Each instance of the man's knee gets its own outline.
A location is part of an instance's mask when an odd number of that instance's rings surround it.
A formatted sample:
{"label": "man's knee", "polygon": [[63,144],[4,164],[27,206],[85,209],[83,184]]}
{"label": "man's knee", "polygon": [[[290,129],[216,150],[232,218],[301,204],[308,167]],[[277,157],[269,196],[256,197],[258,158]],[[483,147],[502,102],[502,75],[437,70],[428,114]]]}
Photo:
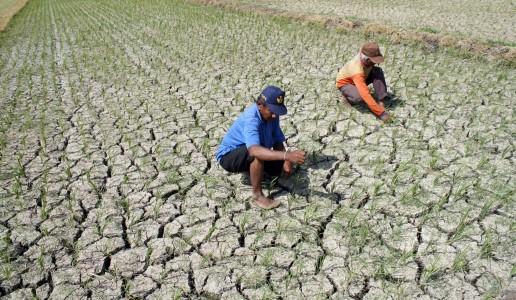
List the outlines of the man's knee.
{"label": "man's knee", "polygon": [[355,104],[360,102],[363,101],[358,92],[357,88],[353,85],[349,84],[344,86],[340,89],[342,96],[346,98],[349,103]]}
{"label": "man's knee", "polygon": [[264,161],[258,158],[253,156],[249,156],[248,159],[248,163],[251,165],[255,164],[256,165],[263,165],[264,163]]}

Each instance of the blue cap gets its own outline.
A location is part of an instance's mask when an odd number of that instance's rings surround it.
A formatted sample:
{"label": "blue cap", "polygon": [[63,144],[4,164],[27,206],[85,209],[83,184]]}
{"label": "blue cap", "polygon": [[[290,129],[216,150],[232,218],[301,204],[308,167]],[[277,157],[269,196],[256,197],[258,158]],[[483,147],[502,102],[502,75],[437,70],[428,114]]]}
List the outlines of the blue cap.
{"label": "blue cap", "polygon": [[287,109],[284,103],[285,96],[285,92],[279,88],[275,86],[267,86],[262,92],[259,97],[266,101],[265,102],[267,106],[274,114],[279,115],[283,115],[287,114]]}

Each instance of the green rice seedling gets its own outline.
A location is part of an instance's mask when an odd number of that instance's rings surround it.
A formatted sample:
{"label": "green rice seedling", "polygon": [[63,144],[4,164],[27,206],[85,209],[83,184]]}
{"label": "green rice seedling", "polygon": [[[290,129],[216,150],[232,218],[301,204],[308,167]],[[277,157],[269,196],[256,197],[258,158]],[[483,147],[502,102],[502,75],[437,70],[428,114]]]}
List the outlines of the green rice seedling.
{"label": "green rice seedling", "polygon": [[278,176],[274,176],[268,183],[267,181],[264,187],[269,191],[272,191],[275,187],[277,184],[279,180],[279,178]]}
{"label": "green rice seedling", "polygon": [[[134,243],[137,245],[142,245],[142,230],[140,227],[136,232],[135,238],[134,239]],[[135,219],[131,219],[127,227],[128,227],[128,229],[132,228],[135,223],[136,225],[136,221]]]}
{"label": "green rice seedling", "polygon": [[124,214],[128,217],[130,217],[131,213],[129,200],[125,197],[123,197],[123,198],[119,200],[119,205],[123,210]]}
{"label": "green rice seedling", "polygon": [[44,263],[45,255],[45,251],[43,246],[40,246],[40,250],[39,254],[37,258],[37,264],[40,270],[43,271],[44,269]]}
{"label": "green rice seedling", "polygon": [[206,235],[204,239],[204,241],[206,241],[210,240],[211,237],[215,231],[217,229],[215,224],[211,226]]}
{"label": "green rice seedling", "polygon": [[376,280],[384,280],[391,277],[391,275],[389,271],[388,272],[389,267],[386,265],[388,264],[387,259],[383,258],[385,259],[381,259],[375,263],[376,267],[373,276]]}
{"label": "green rice seedling", "polygon": [[305,208],[303,216],[304,221],[307,225],[309,223],[316,218],[316,215],[319,209],[319,204],[317,203],[311,203],[310,205]]}
{"label": "green rice seedling", "polygon": [[244,213],[242,217],[242,218],[239,219],[239,224],[238,224],[240,232],[245,235],[246,229],[246,227],[249,222],[249,217],[247,213]]}
{"label": "green rice seedling", "polygon": [[453,243],[460,240],[464,238],[467,234],[466,229],[468,225],[469,224],[467,219],[468,219],[471,208],[468,208],[461,216],[459,223],[449,238],[449,243]]}
{"label": "green rice seedling", "polygon": [[454,197],[456,201],[462,199],[466,194],[468,190],[471,186],[471,184],[467,183],[463,184],[460,184],[458,188],[453,191],[452,194]]}
{"label": "green rice seedling", "polygon": [[25,168],[23,164],[23,157],[21,153],[18,153],[16,156],[17,160],[16,158],[17,163],[16,168],[16,176],[22,177],[26,177]]}
{"label": "green rice seedling", "polygon": [[377,196],[380,195],[382,187],[383,187],[384,183],[383,182],[379,182],[375,184],[373,188],[373,196]]}
{"label": "green rice seedling", "polygon": [[493,299],[499,299],[499,297],[502,292],[503,288],[503,284],[499,278],[495,276],[492,281],[491,279],[490,281],[490,285],[486,290],[483,295],[483,299],[489,300]]}
{"label": "green rice seedling", "polygon": [[101,196],[102,198],[101,192],[100,190],[92,179],[90,170],[89,169],[86,173],[86,176],[87,182],[92,189],[100,200]]}
{"label": "green rice seedling", "polygon": [[487,167],[489,163],[489,158],[483,155],[480,159],[478,163],[476,169],[478,170],[482,170],[486,168],[484,167]]}
{"label": "green rice seedling", "polygon": [[47,191],[46,187],[42,187],[40,191],[40,203],[41,207],[40,212],[40,216],[42,220],[46,220],[48,217],[49,212],[47,202]]}
{"label": "green rice seedling", "polygon": [[426,266],[425,267],[421,275],[421,280],[427,284],[431,281],[437,279],[442,271],[438,266],[438,259],[436,258],[432,263]]}
{"label": "green rice seedling", "polygon": [[182,289],[176,288],[175,290],[174,288],[173,298],[174,300],[178,300],[183,298],[183,296],[185,293]]}
{"label": "green rice seedling", "polygon": [[151,245],[149,243],[147,246],[147,249],[145,257],[145,264],[149,265],[148,264],[150,263],[150,259],[152,255],[153,251],[153,249]]}
{"label": "green rice seedling", "polygon": [[5,148],[7,144],[7,140],[2,130],[2,128],[0,128],[0,152]]}
{"label": "green rice seedling", "polygon": [[17,175],[14,179],[14,183],[12,185],[11,191],[16,197],[16,199],[21,199],[22,191],[22,184],[21,180]]}
{"label": "green rice seedling", "polygon": [[133,289],[133,284],[131,282],[126,279],[125,278],[122,282],[122,290],[123,290],[125,295],[130,295],[131,290]]}
{"label": "green rice seedling", "polygon": [[161,208],[163,204],[163,200],[160,194],[158,192],[156,195],[156,200],[153,205],[152,208],[153,215],[154,219],[157,219],[159,216]]}
{"label": "green rice seedling", "polygon": [[261,255],[260,260],[261,265],[268,267],[270,267],[273,263],[273,252],[271,249],[267,249],[263,255]]}
{"label": "green rice seedling", "polygon": [[2,274],[3,278],[7,281],[11,279],[13,276],[14,271],[13,267],[10,263],[6,263],[2,265]]}
{"label": "green rice seedling", "polygon": [[99,220],[96,225],[96,228],[97,234],[101,237],[105,236],[104,235],[105,230],[108,225],[110,225],[111,221],[111,217],[107,217],[107,218],[100,219],[96,219]]}
{"label": "green rice seedling", "polygon": [[467,254],[466,250],[464,250],[457,253],[453,261],[452,268],[455,272],[466,272],[468,269],[468,265]]}
{"label": "green rice seedling", "polygon": [[287,196],[287,204],[288,210],[291,210],[293,204],[295,200],[295,196],[293,194],[289,193]]}
{"label": "green rice seedling", "polygon": [[[497,201],[493,198],[487,198],[487,199],[481,209],[480,213],[478,217],[479,220],[482,220],[490,214],[493,207],[496,202]],[[485,197],[481,197],[482,200]]]}
{"label": "green rice seedling", "polygon": [[405,265],[408,263],[413,261],[415,255],[413,251],[401,251],[399,256],[396,262],[396,265],[401,266],[401,265]]}
{"label": "green rice seedling", "polygon": [[434,170],[438,170],[438,166],[439,158],[438,159],[437,155],[432,155],[431,159],[430,160],[429,165],[430,169],[436,171]]}
{"label": "green rice seedling", "polygon": [[481,258],[489,258],[493,256],[494,246],[494,242],[493,231],[489,229],[490,230],[486,230],[484,234],[483,239],[481,246]]}

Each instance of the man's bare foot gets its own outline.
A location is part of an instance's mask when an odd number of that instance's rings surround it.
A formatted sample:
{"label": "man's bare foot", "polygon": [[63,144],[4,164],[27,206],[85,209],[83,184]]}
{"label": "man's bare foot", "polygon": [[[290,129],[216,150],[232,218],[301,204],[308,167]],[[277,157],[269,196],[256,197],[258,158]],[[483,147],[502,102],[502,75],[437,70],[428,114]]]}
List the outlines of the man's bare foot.
{"label": "man's bare foot", "polygon": [[379,100],[381,101],[378,101],[379,106],[383,109],[385,109],[385,102],[383,100]]}
{"label": "man's bare foot", "polygon": [[255,195],[253,198],[254,203],[259,207],[263,209],[272,209],[277,207],[280,205],[280,201],[270,199],[262,195]]}

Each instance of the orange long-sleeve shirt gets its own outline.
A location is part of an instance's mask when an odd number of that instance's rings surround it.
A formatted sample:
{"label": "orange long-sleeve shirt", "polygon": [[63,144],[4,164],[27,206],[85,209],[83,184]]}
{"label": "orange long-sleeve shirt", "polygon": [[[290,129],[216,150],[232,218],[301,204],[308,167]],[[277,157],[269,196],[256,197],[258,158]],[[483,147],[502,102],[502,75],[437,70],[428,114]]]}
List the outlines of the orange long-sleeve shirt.
{"label": "orange long-sleeve shirt", "polygon": [[372,68],[364,68],[360,60],[360,55],[357,55],[342,67],[339,71],[336,80],[336,86],[338,90],[343,86],[347,84],[352,84],[356,86],[361,97],[365,102],[369,108],[376,116],[380,116],[384,111],[384,110],[375,100],[371,95],[365,81],[370,72]]}

